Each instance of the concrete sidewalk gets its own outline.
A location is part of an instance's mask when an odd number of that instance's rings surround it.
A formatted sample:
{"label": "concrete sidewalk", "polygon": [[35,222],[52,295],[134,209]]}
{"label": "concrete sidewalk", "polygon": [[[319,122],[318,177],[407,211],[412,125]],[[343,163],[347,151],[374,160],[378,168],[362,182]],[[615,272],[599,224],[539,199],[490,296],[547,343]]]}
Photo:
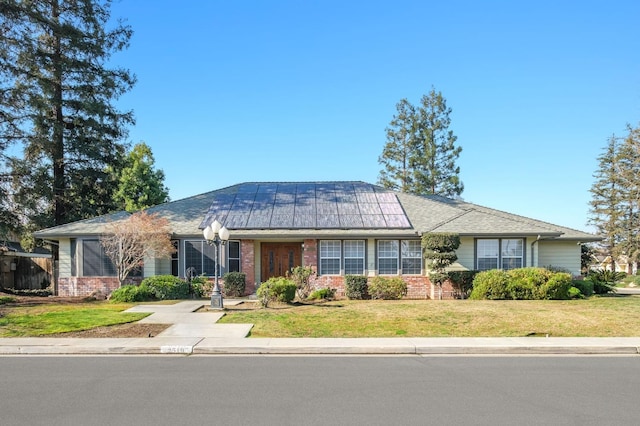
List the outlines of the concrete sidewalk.
{"label": "concrete sidewalk", "polygon": [[[640,337],[622,338],[550,338],[541,337],[489,338],[246,338],[253,324],[215,324],[223,316],[223,312],[201,310],[204,301],[186,301],[171,305],[139,305],[127,311],[134,312],[153,312],[140,322],[174,324],[154,338],[0,338],[0,355],[58,355],[165,354],[201,354],[205,355],[256,354],[337,355],[342,354],[405,355],[440,355],[495,354],[502,355],[513,354],[640,355]],[[226,306],[233,306],[241,301],[225,300]]]}

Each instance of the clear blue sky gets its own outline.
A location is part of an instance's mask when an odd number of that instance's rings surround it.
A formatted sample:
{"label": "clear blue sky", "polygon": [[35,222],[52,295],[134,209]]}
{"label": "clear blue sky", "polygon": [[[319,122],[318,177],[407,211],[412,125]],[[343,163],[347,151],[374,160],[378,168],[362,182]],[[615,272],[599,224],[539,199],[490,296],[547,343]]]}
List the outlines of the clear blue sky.
{"label": "clear blue sky", "polygon": [[125,19],[135,32],[129,49],[114,56],[113,62],[136,73],[139,84],[119,100],[120,107],[134,110],[137,121],[128,138],[133,143],[144,141],[153,149],[157,167],[163,169],[172,200],[247,181],[359,180],[376,184],[380,166],[377,160],[385,142],[385,129],[395,112],[395,104],[404,97],[415,104],[432,86],[443,94],[453,111],[451,127],[463,149],[458,162],[465,187],[462,197],[467,201],[585,231],[596,159],[612,134],[623,136],[627,124],[640,124],[640,2],[636,0],[584,1],[346,1],[169,1],[115,0],[113,16]]}

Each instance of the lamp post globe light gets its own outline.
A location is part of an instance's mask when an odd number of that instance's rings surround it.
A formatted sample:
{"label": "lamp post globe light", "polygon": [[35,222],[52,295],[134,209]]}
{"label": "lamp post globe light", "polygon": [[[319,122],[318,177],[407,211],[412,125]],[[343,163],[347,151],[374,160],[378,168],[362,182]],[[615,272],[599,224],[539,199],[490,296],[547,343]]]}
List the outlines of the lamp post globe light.
{"label": "lamp post globe light", "polygon": [[223,298],[220,290],[219,283],[220,248],[220,245],[225,245],[229,238],[229,232],[227,228],[222,226],[216,219],[215,221],[207,226],[203,231],[203,235],[208,244],[214,246],[215,252],[214,254],[215,258],[214,285],[211,296],[211,303],[210,307],[213,309],[223,309]]}

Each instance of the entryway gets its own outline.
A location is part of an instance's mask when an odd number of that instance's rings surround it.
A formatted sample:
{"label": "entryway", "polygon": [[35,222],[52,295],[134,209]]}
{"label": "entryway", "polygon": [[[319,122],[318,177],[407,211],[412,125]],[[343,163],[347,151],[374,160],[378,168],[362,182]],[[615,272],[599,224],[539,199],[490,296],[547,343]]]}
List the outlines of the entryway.
{"label": "entryway", "polygon": [[295,242],[291,243],[261,243],[261,281],[263,282],[272,277],[278,277],[285,276],[293,268],[302,265],[302,242]]}

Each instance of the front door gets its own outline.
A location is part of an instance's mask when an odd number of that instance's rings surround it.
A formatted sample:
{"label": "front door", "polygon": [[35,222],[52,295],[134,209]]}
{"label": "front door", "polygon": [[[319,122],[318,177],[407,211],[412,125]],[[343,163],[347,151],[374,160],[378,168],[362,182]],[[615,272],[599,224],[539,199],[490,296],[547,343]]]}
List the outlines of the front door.
{"label": "front door", "polygon": [[301,243],[261,243],[261,281],[264,282],[273,277],[283,277],[295,267],[302,265],[301,247]]}

